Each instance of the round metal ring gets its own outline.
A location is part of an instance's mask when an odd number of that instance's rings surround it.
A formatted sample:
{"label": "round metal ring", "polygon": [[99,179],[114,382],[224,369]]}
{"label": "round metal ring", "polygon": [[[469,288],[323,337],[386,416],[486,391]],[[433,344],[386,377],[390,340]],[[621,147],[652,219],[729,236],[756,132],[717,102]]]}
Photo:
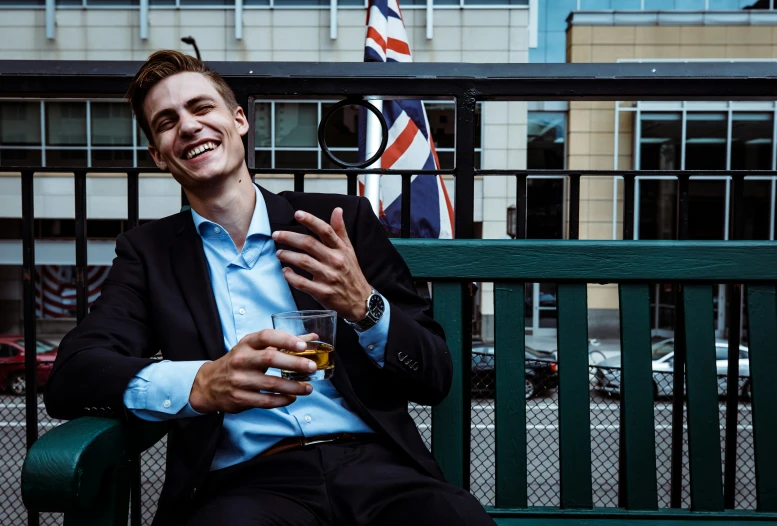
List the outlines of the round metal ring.
{"label": "round metal ring", "polygon": [[[338,166],[345,168],[365,168],[371,165],[380,158],[386,148],[388,140],[388,128],[387,123],[383,115],[374,106],[364,99],[344,99],[332,106],[323,116],[318,128],[318,141],[322,151],[328,159]],[[378,119],[380,123],[382,132],[382,137],[380,146],[375,154],[370,158],[362,162],[350,163],[345,162],[336,157],[330,150],[326,144],[325,137],[325,133],[326,125],[329,119],[337,110],[350,105],[362,106],[372,112]]]}

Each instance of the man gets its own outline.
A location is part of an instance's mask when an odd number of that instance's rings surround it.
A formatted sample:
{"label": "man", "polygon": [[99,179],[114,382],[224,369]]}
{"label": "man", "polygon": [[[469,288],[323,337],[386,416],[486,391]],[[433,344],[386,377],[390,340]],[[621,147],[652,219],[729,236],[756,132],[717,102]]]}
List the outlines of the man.
{"label": "man", "polygon": [[[253,185],[245,163],[242,139],[250,125],[226,83],[196,60],[173,50],[154,53],[135,76],[127,95],[157,165],[172,174],[184,190],[193,209],[147,224],[118,237],[113,267],[88,317],[62,341],[44,401],[51,416],[61,418],[107,412],[123,417],[131,427],[139,419],[169,422],[167,474],[154,524],[214,525],[437,524],[494,524],[471,495],[446,483],[407,413],[407,401],[434,405],[447,396],[453,367],[440,326],[427,316],[426,303],[417,295],[408,270],[364,199],[335,195],[286,193],[275,195]],[[301,338],[271,329],[270,315],[282,311],[323,308],[337,311],[336,367],[332,380],[297,382],[279,377],[278,368],[302,372],[316,369],[312,361],[278,351],[306,345]],[[160,350],[164,361],[149,360]]]}

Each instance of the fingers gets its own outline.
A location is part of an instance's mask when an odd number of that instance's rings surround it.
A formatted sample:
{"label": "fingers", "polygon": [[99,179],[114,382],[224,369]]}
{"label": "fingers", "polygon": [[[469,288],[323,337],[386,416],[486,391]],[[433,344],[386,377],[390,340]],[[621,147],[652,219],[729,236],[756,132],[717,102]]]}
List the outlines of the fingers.
{"label": "fingers", "polygon": [[[303,251],[311,256],[316,260],[326,260],[333,251],[323,243],[312,236],[288,231],[275,231],[272,236],[275,241]],[[288,251],[280,251],[283,252],[290,252]]]}
{"label": "fingers", "polygon": [[271,347],[279,349],[293,349],[302,350],[306,349],[305,341],[301,338],[279,330],[273,329],[266,329],[245,335],[239,342],[253,349],[259,350]]}
{"label": "fingers", "polygon": [[336,248],[340,247],[341,239],[332,227],[323,220],[311,214],[301,211],[296,211],[295,216],[298,222],[306,226],[319,237],[324,244],[331,248]]}
{"label": "fingers", "polygon": [[329,300],[333,295],[332,289],[327,285],[310,280],[297,274],[291,268],[287,267],[283,269],[283,275],[289,285],[316,298],[323,305],[327,305]]}
{"label": "fingers", "polygon": [[330,222],[332,228],[336,234],[341,240],[345,244],[350,247],[351,245],[344,222],[343,216],[343,212],[342,208],[338,207],[333,210]]}
{"label": "fingers", "polygon": [[294,265],[304,270],[309,272],[315,276],[320,276],[326,273],[326,267],[320,262],[307,254],[286,250],[278,250],[276,253],[276,257],[280,260],[289,264]]}

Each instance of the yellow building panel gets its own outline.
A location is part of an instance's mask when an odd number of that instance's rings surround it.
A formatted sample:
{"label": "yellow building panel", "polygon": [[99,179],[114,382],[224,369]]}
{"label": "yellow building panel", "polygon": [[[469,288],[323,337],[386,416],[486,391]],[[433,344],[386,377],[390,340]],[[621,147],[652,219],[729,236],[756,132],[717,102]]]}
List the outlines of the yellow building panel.
{"label": "yellow building panel", "polygon": [[620,59],[630,59],[635,58],[635,45],[594,45],[592,48],[592,56],[591,61],[598,63],[611,63],[616,62]]}
{"label": "yellow building panel", "polygon": [[617,284],[608,284],[604,285],[594,284],[590,284],[587,286],[588,298],[588,309],[617,309],[619,304],[618,297],[618,289]]}
{"label": "yellow building panel", "polygon": [[680,27],[664,26],[637,26],[635,33],[635,43],[638,45],[663,45],[680,44],[681,40],[681,34]]}
{"label": "yellow building panel", "polygon": [[771,45],[773,29],[771,26],[729,26],[724,29],[726,29],[725,43],[729,45],[743,44],[762,45]]}

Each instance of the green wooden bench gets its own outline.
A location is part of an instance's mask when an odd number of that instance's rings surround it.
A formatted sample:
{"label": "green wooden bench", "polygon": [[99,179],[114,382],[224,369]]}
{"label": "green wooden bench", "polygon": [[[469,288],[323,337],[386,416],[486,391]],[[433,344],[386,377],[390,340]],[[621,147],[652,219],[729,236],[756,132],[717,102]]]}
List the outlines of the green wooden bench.
{"label": "green wooden bench", "polygon": [[[469,459],[466,416],[470,402],[465,382],[470,366],[464,350],[469,340],[462,330],[468,281],[495,282],[496,384],[495,407],[496,507],[488,509],[498,524],[586,524],[629,525],[659,522],[674,526],[693,523],[744,524],[775,524],[777,515],[777,245],[769,242],[680,242],[494,241],[472,240],[436,241],[395,241],[415,277],[433,280],[434,313],[446,331],[456,370],[450,396],[432,412],[432,450],[452,484],[464,485]],[[28,454],[22,473],[23,500],[30,510],[65,512],[65,525],[126,525],[129,502],[129,459],[133,452],[148,448],[165,434],[165,425],[149,425],[135,436],[127,437],[116,420],[85,417],[61,425],[41,437]],[[724,510],[714,340],[712,284],[745,283],[748,310],[757,511]],[[650,337],[649,283],[676,283],[683,284],[691,509],[658,509]],[[560,508],[527,506],[526,405],[524,398],[524,282],[558,282],[559,418]],[[587,343],[587,283],[615,283],[619,285],[623,380],[622,385],[621,508],[593,508]]]}

